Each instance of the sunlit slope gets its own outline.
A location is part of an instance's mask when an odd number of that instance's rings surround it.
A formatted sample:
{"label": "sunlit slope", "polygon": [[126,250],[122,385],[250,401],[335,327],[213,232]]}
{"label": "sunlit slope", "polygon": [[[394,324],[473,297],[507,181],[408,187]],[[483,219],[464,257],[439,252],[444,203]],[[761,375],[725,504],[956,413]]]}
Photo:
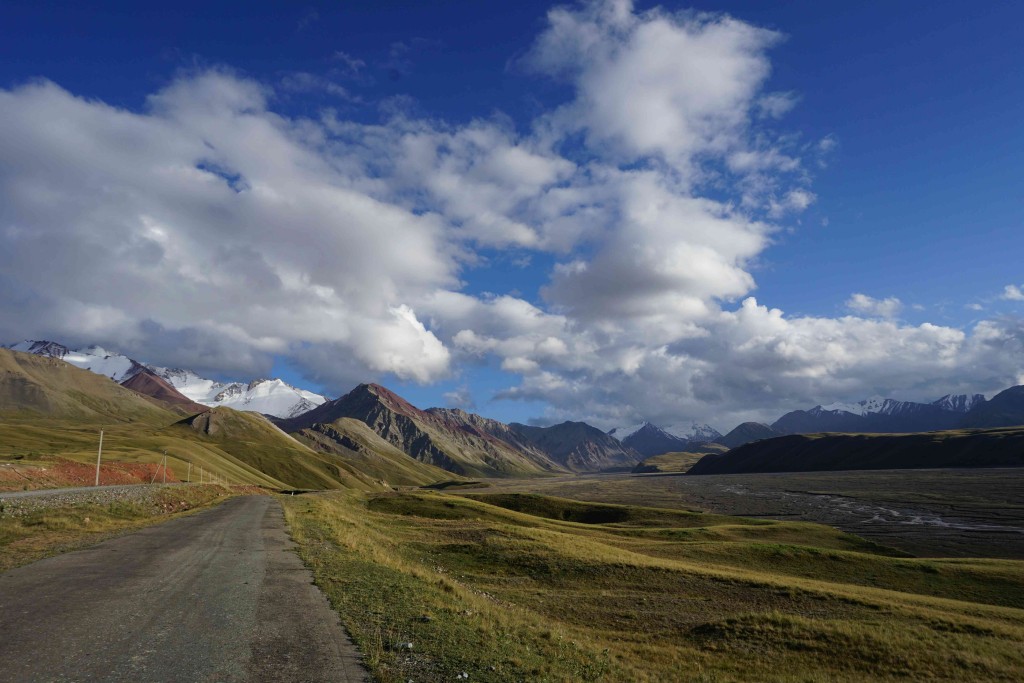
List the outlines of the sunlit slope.
{"label": "sunlit slope", "polygon": [[387,488],[379,480],[362,472],[351,463],[339,457],[316,452],[283,432],[260,414],[219,407],[183,420],[164,431],[178,436],[184,441],[196,441],[227,454],[232,458],[295,488],[318,489],[356,488],[369,489]]}
{"label": "sunlit slope", "polygon": [[168,468],[178,480],[207,480],[213,476],[225,482],[281,488],[333,489],[351,487],[379,491],[387,486],[339,457],[315,452],[279,430],[261,415],[220,408],[182,420],[182,414],[163,407],[155,398],[138,394],[102,376],[75,367],[60,360],[0,349],[0,459],[16,457],[38,460],[54,456],[82,462],[95,462],[101,428],[104,432],[103,457],[105,462],[150,463],[161,462],[166,451]]}
{"label": "sunlit slope", "polygon": [[647,458],[633,468],[633,473],[683,473],[687,471],[697,462],[708,454],[704,453],[684,452],[674,452],[657,455]]}
{"label": "sunlit slope", "polygon": [[432,465],[414,459],[382,438],[362,421],[352,418],[340,418],[329,424],[317,423],[296,433],[295,437],[316,451],[335,455],[350,462],[361,471],[374,478],[399,486],[420,486],[459,478],[458,476]]}
{"label": "sunlit slope", "polygon": [[464,476],[528,476],[562,471],[560,467],[549,459],[543,452],[511,443],[491,433],[485,425],[476,425],[468,414],[461,415],[452,411],[425,411],[417,408],[396,394],[377,384],[362,384],[340,398],[326,403],[296,418],[280,421],[282,428],[293,434],[320,424],[331,424],[342,418],[353,418],[361,421],[387,442],[418,461]]}
{"label": "sunlit slope", "polygon": [[175,413],[120,385],[105,377],[83,370],[57,359],[12,351],[0,347],[0,417],[24,415],[74,420],[91,420],[101,422],[142,422],[155,425],[169,423],[178,417]]}

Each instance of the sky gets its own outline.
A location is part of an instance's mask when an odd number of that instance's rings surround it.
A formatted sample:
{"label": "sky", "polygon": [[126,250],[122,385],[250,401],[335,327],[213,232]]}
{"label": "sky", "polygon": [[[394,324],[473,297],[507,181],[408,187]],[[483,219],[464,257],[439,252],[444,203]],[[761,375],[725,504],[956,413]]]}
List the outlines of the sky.
{"label": "sky", "polygon": [[97,343],[153,364],[186,367],[223,380],[272,376],[337,397],[362,381],[380,381],[419,405],[462,407],[498,419],[543,424],[574,418],[606,428],[648,420],[667,427],[705,421],[724,432],[744,420],[771,421],[788,410],[876,396],[929,401],[948,393],[993,392],[1024,381],[1024,173],[1024,50],[1018,38],[1024,10],[1020,3],[908,2],[653,3],[608,0],[567,4],[450,2],[238,3],[103,3],[6,2],[0,14],[0,341],[46,338],[76,346]]}

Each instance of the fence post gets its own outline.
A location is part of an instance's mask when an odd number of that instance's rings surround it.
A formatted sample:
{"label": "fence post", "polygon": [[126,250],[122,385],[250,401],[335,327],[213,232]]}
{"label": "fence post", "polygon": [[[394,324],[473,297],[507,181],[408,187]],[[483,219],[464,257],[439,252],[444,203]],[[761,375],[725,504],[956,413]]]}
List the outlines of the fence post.
{"label": "fence post", "polygon": [[103,435],[103,431],[101,428],[99,439],[99,445],[97,461],[95,477],[95,486],[99,486],[100,482],[100,471],[102,452]]}

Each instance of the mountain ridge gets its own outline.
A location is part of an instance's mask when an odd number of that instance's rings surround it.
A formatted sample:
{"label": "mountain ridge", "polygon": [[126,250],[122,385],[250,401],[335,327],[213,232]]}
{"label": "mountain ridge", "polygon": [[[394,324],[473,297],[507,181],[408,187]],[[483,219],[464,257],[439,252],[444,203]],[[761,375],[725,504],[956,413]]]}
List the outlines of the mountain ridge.
{"label": "mountain ridge", "polygon": [[6,347],[12,350],[60,359],[77,367],[108,377],[121,385],[143,372],[152,373],[188,400],[207,407],[227,406],[243,411],[270,414],[276,417],[292,417],[307,411],[327,400],[327,397],[292,386],[282,380],[261,378],[245,382],[222,382],[201,377],[191,370],[150,365],[95,345],[74,350],[60,343],[46,340],[26,340]]}

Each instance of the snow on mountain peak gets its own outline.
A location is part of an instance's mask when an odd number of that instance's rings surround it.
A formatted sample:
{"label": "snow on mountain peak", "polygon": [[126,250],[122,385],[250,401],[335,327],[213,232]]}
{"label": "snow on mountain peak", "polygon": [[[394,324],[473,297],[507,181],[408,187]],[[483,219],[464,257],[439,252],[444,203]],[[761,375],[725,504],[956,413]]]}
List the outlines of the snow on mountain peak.
{"label": "snow on mountain peak", "polygon": [[650,422],[645,421],[625,427],[619,427],[611,429],[608,433],[608,435],[612,436],[620,442],[621,442],[647,426],[653,426]]}
{"label": "snow on mountain peak", "polygon": [[670,434],[697,443],[705,443],[713,441],[722,437],[722,434],[708,424],[704,424],[694,422],[689,424],[685,423],[674,425],[665,431]]}
{"label": "snow on mountain peak", "polygon": [[294,387],[279,379],[259,378],[248,383],[232,382],[219,382],[200,377],[192,371],[153,367],[151,369],[170,383],[181,393],[197,403],[213,407],[224,406],[243,411],[252,411],[284,418],[294,417],[326,402],[328,397]]}
{"label": "snow on mountain peak", "polygon": [[975,406],[986,401],[984,394],[972,394],[974,395],[965,394],[953,395],[949,394],[933,402],[933,404],[944,410],[955,412],[965,413],[971,410]]}
{"label": "snow on mountain peak", "polygon": [[56,358],[62,358],[71,351],[67,347],[52,341],[40,340],[25,340],[16,344],[9,345],[7,348],[16,351],[29,353]]}
{"label": "snow on mountain peak", "polygon": [[144,365],[124,355],[96,345],[73,350],[55,342],[36,340],[26,340],[8,347],[12,350],[59,358],[75,366],[110,378],[120,384],[144,369],[148,369],[165,380],[186,397],[196,402],[210,407],[225,406],[244,411],[253,411],[281,417],[294,417],[327,401],[326,397],[313,392],[296,388],[279,379],[257,379],[247,383],[215,381],[201,377],[191,370]]}

